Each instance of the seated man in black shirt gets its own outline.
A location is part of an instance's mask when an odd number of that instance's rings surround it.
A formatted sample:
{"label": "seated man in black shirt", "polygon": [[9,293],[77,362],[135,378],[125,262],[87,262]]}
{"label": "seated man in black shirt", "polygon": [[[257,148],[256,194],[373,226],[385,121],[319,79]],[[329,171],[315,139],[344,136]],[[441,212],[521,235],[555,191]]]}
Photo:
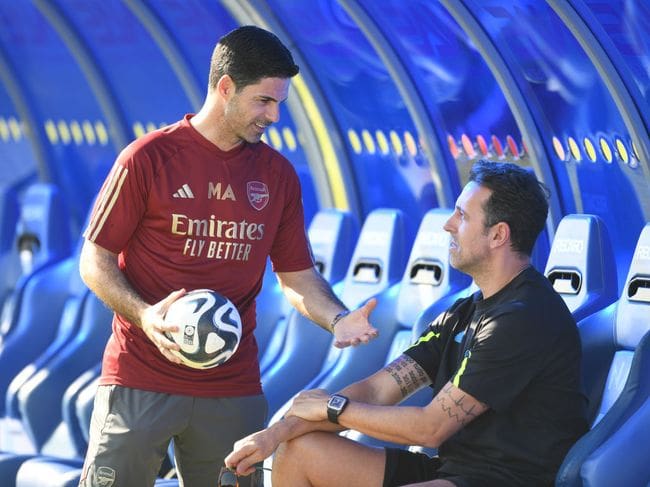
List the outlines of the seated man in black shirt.
{"label": "seated man in black shirt", "polygon": [[[588,429],[585,417],[586,399],[580,389],[580,342],[576,324],[564,303],[545,277],[531,267],[530,256],[535,240],[544,227],[548,211],[547,192],[531,173],[517,165],[480,161],[471,169],[470,180],[457,200],[455,211],[444,227],[451,234],[450,265],[470,275],[481,291],[458,301],[432,322],[418,340],[393,362],[366,379],[351,385],[334,395],[322,390],[302,391],[283,420],[236,443],[234,450],[226,459],[226,464],[242,475],[253,471],[252,465],[275,452],[272,477],[274,486],[393,486],[410,485],[459,487],[480,486],[550,486],[569,447]],[[401,449],[372,448],[333,434],[347,428],[394,443],[439,448],[435,458]],[[424,407],[396,406],[399,402],[426,385],[434,388],[434,399]]]}

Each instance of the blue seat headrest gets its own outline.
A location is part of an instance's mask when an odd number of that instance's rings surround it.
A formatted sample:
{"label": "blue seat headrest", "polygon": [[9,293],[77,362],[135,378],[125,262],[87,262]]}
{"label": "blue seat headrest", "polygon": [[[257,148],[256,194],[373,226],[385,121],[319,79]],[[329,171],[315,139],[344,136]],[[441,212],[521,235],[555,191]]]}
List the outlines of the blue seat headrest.
{"label": "blue seat headrest", "polygon": [[368,214],[360,231],[358,240],[345,277],[341,294],[342,300],[349,306],[356,306],[370,297],[379,293],[401,278],[405,263],[405,225],[403,211],[395,209],[375,209]]}
{"label": "blue seat headrest", "polygon": [[442,228],[454,211],[447,209],[431,209],[424,215],[415,238],[404,274],[402,278],[397,303],[397,320],[405,326],[411,327],[422,310],[443,296],[468,285],[470,280],[469,276],[458,271],[449,265],[449,249],[450,235]]}
{"label": "blue seat headrest", "polygon": [[552,245],[544,273],[551,282],[558,293],[562,296],[570,310],[578,320],[614,302],[618,296],[615,260],[608,232],[603,221],[596,215],[581,214],[579,215],[568,215],[563,218],[558,227]]}

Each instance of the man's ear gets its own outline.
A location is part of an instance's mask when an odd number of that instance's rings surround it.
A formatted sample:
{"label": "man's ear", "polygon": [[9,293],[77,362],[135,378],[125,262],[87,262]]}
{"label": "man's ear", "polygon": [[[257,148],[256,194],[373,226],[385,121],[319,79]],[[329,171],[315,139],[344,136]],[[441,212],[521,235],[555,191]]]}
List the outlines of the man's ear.
{"label": "man's ear", "polygon": [[235,85],[231,77],[228,74],[224,75],[218,80],[216,88],[218,94],[227,99],[235,92]]}
{"label": "man's ear", "polygon": [[511,234],[509,225],[505,222],[499,222],[492,226],[490,230],[491,236],[491,244],[493,248],[499,247],[505,245],[510,245],[510,234]]}

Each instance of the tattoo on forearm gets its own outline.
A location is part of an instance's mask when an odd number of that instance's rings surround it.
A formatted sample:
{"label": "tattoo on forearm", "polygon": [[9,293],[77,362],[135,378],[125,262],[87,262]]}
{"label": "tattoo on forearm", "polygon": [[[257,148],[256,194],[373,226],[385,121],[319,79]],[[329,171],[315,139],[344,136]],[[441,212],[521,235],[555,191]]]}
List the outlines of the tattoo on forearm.
{"label": "tattoo on forearm", "polygon": [[429,384],[430,380],[425,371],[411,358],[405,355],[402,355],[394,361],[389,364],[385,369],[393,378],[399,387],[403,397],[406,397],[416,391],[423,386]]}
{"label": "tattoo on forearm", "polygon": [[439,403],[443,411],[447,414],[449,418],[453,419],[458,423],[464,425],[468,424],[484,411],[482,407],[477,408],[475,404],[468,405],[466,399],[466,394],[458,389],[454,397],[452,385],[448,384],[436,395],[435,400]]}

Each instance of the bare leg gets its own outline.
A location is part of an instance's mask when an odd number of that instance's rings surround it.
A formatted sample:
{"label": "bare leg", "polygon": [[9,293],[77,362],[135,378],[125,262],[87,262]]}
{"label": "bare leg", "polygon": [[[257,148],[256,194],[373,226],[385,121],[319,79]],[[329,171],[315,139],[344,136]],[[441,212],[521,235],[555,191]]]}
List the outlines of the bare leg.
{"label": "bare leg", "polygon": [[273,464],[272,481],[273,485],[298,487],[341,486],[348,485],[358,487],[382,487],[385,464],[385,453],[383,449],[372,448],[331,433],[314,432],[282,444],[276,451]]}

